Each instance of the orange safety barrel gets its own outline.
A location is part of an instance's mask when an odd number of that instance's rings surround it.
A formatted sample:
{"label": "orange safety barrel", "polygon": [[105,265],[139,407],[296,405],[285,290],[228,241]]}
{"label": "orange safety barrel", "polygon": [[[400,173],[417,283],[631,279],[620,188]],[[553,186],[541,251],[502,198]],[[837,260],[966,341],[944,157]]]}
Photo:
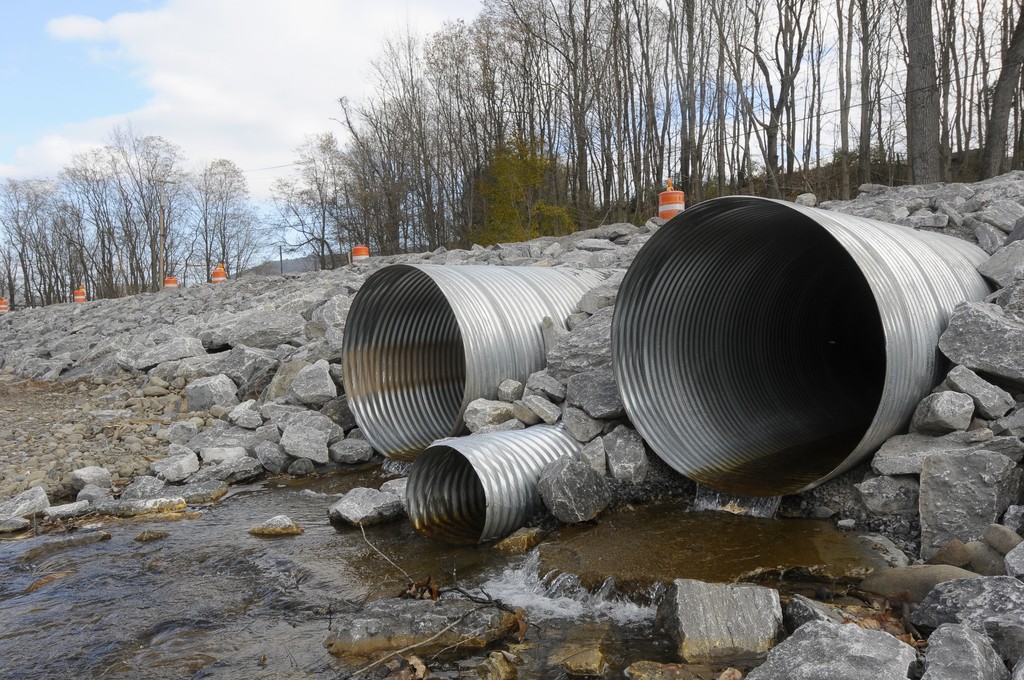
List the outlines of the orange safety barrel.
{"label": "orange safety barrel", "polygon": [[176,277],[172,276],[164,277],[164,288],[167,289],[171,288],[176,289],[178,288],[178,282]]}
{"label": "orange safety barrel", "polygon": [[679,213],[683,211],[685,207],[685,192],[673,189],[672,178],[667,179],[667,189],[659,194],[659,217],[665,220],[669,220]]}
{"label": "orange safety barrel", "polygon": [[8,302],[6,297],[0,297],[0,312],[5,312],[9,310]]}
{"label": "orange safety barrel", "polygon": [[359,244],[352,248],[352,261],[360,261],[368,259],[370,254],[369,248],[365,245]]}
{"label": "orange safety barrel", "polygon": [[216,284],[224,282],[226,280],[227,276],[226,272],[222,264],[219,263],[213,270],[211,275],[211,279],[212,283]]}
{"label": "orange safety barrel", "polygon": [[73,297],[75,303],[84,303],[87,301],[86,294],[84,287],[79,287],[74,290]]}

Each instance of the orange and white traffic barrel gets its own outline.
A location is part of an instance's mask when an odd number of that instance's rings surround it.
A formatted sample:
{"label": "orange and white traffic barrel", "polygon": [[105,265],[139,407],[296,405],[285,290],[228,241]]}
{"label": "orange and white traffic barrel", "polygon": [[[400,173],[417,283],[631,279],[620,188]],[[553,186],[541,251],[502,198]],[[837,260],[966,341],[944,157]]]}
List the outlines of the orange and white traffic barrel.
{"label": "orange and white traffic barrel", "polygon": [[0,313],[9,311],[9,307],[8,302],[6,297],[0,297]]}
{"label": "orange and white traffic barrel", "polygon": [[178,289],[178,281],[176,277],[172,276],[164,277],[164,289]]}
{"label": "orange and white traffic barrel", "polygon": [[365,244],[359,244],[352,248],[352,262],[367,260],[370,254],[369,249]]}
{"label": "orange and white traffic barrel", "polygon": [[74,303],[84,303],[87,301],[86,294],[84,287],[79,287],[74,290],[73,297]]}
{"label": "orange and white traffic barrel", "polygon": [[684,210],[685,206],[685,192],[673,189],[672,178],[667,179],[667,189],[659,194],[659,211],[658,215],[661,219],[668,220]]}
{"label": "orange and white traffic barrel", "polygon": [[227,277],[223,264],[219,263],[213,270],[211,274],[211,280],[213,284],[221,283],[225,281]]}

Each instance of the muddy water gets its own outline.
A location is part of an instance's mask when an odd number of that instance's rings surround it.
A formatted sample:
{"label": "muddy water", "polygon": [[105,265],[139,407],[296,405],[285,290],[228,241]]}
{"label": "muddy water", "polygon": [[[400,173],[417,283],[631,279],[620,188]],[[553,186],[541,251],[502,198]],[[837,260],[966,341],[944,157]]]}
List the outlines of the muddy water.
{"label": "muddy water", "polygon": [[[255,677],[336,678],[354,670],[328,654],[323,643],[343,612],[354,611],[364,600],[398,594],[404,581],[403,573],[375,551],[357,530],[331,526],[326,512],[338,495],[356,486],[379,486],[387,477],[377,468],[350,475],[244,487],[192,518],[172,522],[136,521],[103,522],[76,530],[75,537],[107,532],[108,539],[44,553],[38,548],[60,537],[44,536],[0,541],[0,676],[7,678],[246,678]],[[487,547],[452,547],[417,536],[405,522],[367,530],[371,544],[416,579],[427,575],[468,588],[481,587],[494,596],[528,609],[533,628],[520,652],[534,677],[557,677],[556,665],[577,643],[600,643],[615,669],[639,658],[674,661],[664,637],[653,633],[654,610],[645,597],[627,599],[608,581],[589,591],[579,579],[560,571],[539,578],[539,554],[513,558]],[[662,566],[674,577],[699,576],[691,569],[703,554],[720,566],[744,552],[743,568],[777,565],[749,556],[749,549],[715,554],[724,544],[701,548],[702,536],[694,534],[677,556]],[[767,531],[774,543],[788,540],[782,526],[803,526],[794,520],[743,522],[730,529],[729,541],[748,546]],[[286,514],[305,529],[303,536],[263,540],[248,534],[246,529],[276,514]],[[557,535],[557,543],[576,547],[575,538],[595,530],[614,541],[614,527],[629,513],[615,513],[605,522]],[[641,546],[658,546],[665,533],[620,553],[620,562],[633,563]],[[669,506],[640,511],[657,515],[668,532],[674,510]],[[144,531],[167,532],[166,537],[142,543],[134,539]],[[631,534],[649,522],[636,514]],[[457,668],[442,677],[457,677]]]}

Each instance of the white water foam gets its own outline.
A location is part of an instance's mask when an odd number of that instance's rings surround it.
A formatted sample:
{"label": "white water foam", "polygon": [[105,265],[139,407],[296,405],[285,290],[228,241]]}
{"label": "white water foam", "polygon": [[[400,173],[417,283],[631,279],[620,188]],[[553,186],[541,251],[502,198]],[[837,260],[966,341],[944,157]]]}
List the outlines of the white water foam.
{"label": "white water foam", "polygon": [[[607,580],[598,591],[591,593],[582,586],[577,576],[570,574],[553,575],[548,578],[540,578],[538,574],[539,552],[534,550],[520,563],[509,567],[480,585],[481,590],[506,604],[525,609],[529,614],[531,621],[576,620],[603,618],[621,625],[637,625],[650,623],[654,619],[656,608],[652,605],[639,604],[617,593],[612,579]],[[651,601],[657,601],[657,593],[653,592],[648,595]]]}

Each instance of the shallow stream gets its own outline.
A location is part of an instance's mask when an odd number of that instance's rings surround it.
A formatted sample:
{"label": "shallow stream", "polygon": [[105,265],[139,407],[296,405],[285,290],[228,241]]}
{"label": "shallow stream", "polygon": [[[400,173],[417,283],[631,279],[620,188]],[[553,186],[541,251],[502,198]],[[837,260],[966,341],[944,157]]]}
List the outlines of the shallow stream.
{"label": "shallow stream", "polygon": [[[420,537],[404,522],[360,530],[333,526],[326,517],[337,496],[356,486],[379,486],[388,477],[379,467],[346,475],[284,481],[235,488],[231,496],[179,521],[97,520],[71,532],[0,541],[0,674],[5,678],[252,678],[343,678],[355,668],[329,655],[323,644],[342,613],[354,611],[364,600],[397,595],[404,587],[404,571],[416,580],[429,575],[440,582],[483,591],[512,605],[526,607],[532,627],[520,652],[529,662],[520,677],[559,677],[559,659],[575,645],[599,644],[615,670],[641,658],[678,662],[663,635],[653,633],[655,582],[676,576],[728,581],[739,575],[785,565],[809,566],[835,564],[840,572],[871,560],[852,538],[820,522],[739,518],[717,513],[684,513],[670,503],[607,515],[598,523],[561,530],[528,556],[507,555],[488,546],[451,546]],[[250,536],[247,529],[277,514],[285,514],[306,530],[302,536],[269,539]],[[630,596],[621,595],[607,574],[616,574]],[[146,531],[168,534],[151,541],[135,540]],[[83,544],[61,547],[54,542],[70,538]]]}

